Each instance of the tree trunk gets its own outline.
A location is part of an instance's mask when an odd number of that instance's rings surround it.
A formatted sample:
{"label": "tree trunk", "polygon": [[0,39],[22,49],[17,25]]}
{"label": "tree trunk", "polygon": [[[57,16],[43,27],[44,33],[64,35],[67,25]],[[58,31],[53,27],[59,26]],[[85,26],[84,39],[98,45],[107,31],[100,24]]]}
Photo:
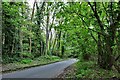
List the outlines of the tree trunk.
{"label": "tree trunk", "polygon": [[[111,69],[113,64],[113,57],[112,57],[112,48],[109,41],[111,41],[109,40],[109,37],[106,37],[105,43],[104,41],[101,41],[100,35],[98,34],[98,45],[97,46],[98,46],[98,63],[100,67],[105,69]],[[104,40],[104,39],[103,39]],[[104,45],[105,44],[105,45]]]}
{"label": "tree trunk", "polygon": [[96,19],[98,23],[102,34],[104,34],[102,39],[100,41],[100,36],[98,33],[98,63],[101,68],[107,69],[111,69],[113,64],[112,58],[113,60],[112,55],[113,52],[112,47],[114,43],[115,31],[116,30],[114,24],[114,23],[112,19],[113,19],[112,13],[112,4],[110,2],[110,10],[111,12],[109,13],[110,15],[110,21],[109,19],[110,23],[109,21],[110,24],[107,29],[108,34],[105,33],[103,22],[100,20],[100,16],[98,14],[96,1],[94,4],[94,6],[89,2],[87,3],[90,5],[91,9],[93,12]]}
{"label": "tree trunk", "polygon": [[48,7],[49,7],[47,3],[47,17],[46,30],[46,56],[48,53],[49,48],[48,50],[49,46],[48,44],[49,38],[49,28],[48,30],[49,22],[49,12]]}
{"label": "tree trunk", "polygon": [[32,47],[31,45],[32,43],[31,37],[29,37],[29,53],[31,53]]}
{"label": "tree trunk", "polygon": [[58,51],[60,48],[60,41],[61,35],[61,31],[59,31],[58,38]]}

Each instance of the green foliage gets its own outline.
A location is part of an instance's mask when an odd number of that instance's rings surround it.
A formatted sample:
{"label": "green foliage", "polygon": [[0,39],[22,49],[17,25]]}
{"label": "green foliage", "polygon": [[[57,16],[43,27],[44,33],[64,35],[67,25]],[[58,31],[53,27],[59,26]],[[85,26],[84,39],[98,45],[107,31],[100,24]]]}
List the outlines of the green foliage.
{"label": "green foliage", "polygon": [[32,58],[34,56],[30,53],[28,52],[24,52],[20,54],[24,57]]}
{"label": "green foliage", "polygon": [[57,56],[51,56],[50,59],[53,60],[60,60],[61,58]]}
{"label": "green foliage", "polygon": [[120,74],[112,70],[108,70],[102,69],[97,66],[96,62],[92,61],[84,61],[82,62],[80,61],[75,64],[77,70],[76,71],[76,78],[78,79],[83,78],[87,78],[95,80],[93,79],[97,78],[110,78],[114,77],[119,78]]}
{"label": "green foliage", "polygon": [[18,62],[22,59],[15,56],[11,58],[11,57],[6,56],[2,56],[2,64],[5,64]]}
{"label": "green foliage", "polygon": [[[114,57],[115,58],[119,55],[120,51],[120,36],[119,38],[120,32],[119,27],[120,7],[120,3],[87,3],[83,2],[79,3],[80,2],[70,3],[51,3],[47,2],[39,3],[35,3],[35,5],[32,10],[29,8],[28,3],[22,2],[3,2],[2,5],[3,9],[2,22],[3,26],[2,31],[2,45],[3,55],[5,58],[4,57],[3,61],[8,62],[14,62],[14,60],[19,61],[19,58],[29,58],[40,57],[43,61],[44,59],[49,60],[57,60],[61,59],[58,57],[67,57],[65,58],[72,57],[78,58],[81,60],[79,61],[90,60],[91,56],[96,59],[100,59],[100,63],[98,62],[101,67],[104,68],[109,69],[111,68],[114,61],[112,61]],[[90,72],[88,68],[83,64],[84,65],[83,70],[80,70],[80,73],[83,75]],[[21,62],[25,63],[29,63],[31,61],[29,60],[24,60]],[[98,57],[97,53],[99,53]],[[100,64],[101,62],[102,66]],[[32,11],[32,16],[31,14]]]}
{"label": "green foliage", "polygon": [[41,56],[37,58],[37,60],[42,61],[59,61],[61,58],[57,56]]}
{"label": "green foliage", "polygon": [[54,60],[52,61],[56,60],[60,60],[60,57],[56,56],[45,56],[45,58],[49,60]]}
{"label": "green foliage", "polygon": [[75,76],[78,78],[85,78],[91,74],[92,70],[90,69],[86,69],[88,70],[81,69],[78,74],[78,75]]}
{"label": "green foliage", "polygon": [[26,64],[28,64],[32,62],[34,60],[32,60],[28,58],[21,60],[21,63]]}
{"label": "green foliage", "polygon": [[81,61],[83,62],[79,62],[76,64],[78,67],[79,70],[80,68],[84,70],[91,69],[95,64],[95,62],[91,61]]}

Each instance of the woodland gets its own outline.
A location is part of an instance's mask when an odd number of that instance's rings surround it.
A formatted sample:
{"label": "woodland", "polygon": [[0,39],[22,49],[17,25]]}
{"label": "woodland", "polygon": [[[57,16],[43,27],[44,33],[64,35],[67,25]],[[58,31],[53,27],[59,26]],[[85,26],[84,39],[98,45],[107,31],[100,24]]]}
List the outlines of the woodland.
{"label": "woodland", "polygon": [[[79,63],[76,63],[78,71],[80,72],[76,73],[77,77],[79,77],[83,78],[85,74],[87,74],[88,73],[84,71],[87,70],[90,72],[88,68],[83,71],[84,70],[81,71],[79,67],[81,66],[81,68],[87,65],[82,66],[80,65],[90,61],[95,62],[95,65],[100,69],[110,71],[114,71],[115,71],[118,76],[116,76],[120,77],[119,72],[120,74],[120,2],[38,2],[34,1],[31,9],[30,6],[28,2],[2,2],[2,64],[6,64],[19,62],[25,64],[29,63],[33,61],[37,58],[41,58],[53,60],[54,58],[57,59],[75,58],[79,59]],[[115,76],[114,76],[113,72],[112,72],[110,76],[111,77],[117,77]],[[94,67],[94,64],[90,63],[88,63]],[[83,73],[85,73],[84,75],[79,75]]]}

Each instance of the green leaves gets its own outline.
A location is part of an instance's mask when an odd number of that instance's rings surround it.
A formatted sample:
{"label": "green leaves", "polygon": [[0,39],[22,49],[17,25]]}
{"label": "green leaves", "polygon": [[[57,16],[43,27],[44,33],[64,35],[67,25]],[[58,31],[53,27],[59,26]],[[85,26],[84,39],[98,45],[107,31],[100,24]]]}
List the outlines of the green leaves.
{"label": "green leaves", "polygon": [[22,62],[20,63],[26,64],[28,64],[33,61],[30,59],[24,59],[20,61]]}
{"label": "green leaves", "polygon": [[[112,8],[110,7],[111,5],[110,3],[91,3],[89,4],[85,2],[67,3],[55,3],[57,2],[52,3],[50,2],[36,3],[33,9],[32,21],[31,19],[30,8],[29,10],[28,4],[23,2],[23,3],[18,2],[18,3],[11,2],[7,2],[2,4],[3,6],[3,38],[4,44],[3,48],[6,50],[2,51],[7,54],[11,53],[15,53],[24,51],[33,53],[36,56],[44,55],[45,50],[48,55],[49,52],[51,56],[53,51],[56,55],[61,55],[65,50],[65,55],[69,56],[70,55],[80,55],[88,54],[93,55],[91,54],[96,54],[99,47],[96,43],[98,43],[98,39],[100,42],[101,40],[102,48],[99,49],[105,50],[103,52],[109,53],[107,49],[108,49],[109,43],[111,44],[115,44],[114,46],[110,46],[111,49],[115,49],[118,48],[117,43],[117,38],[119,41],[118,35],[120,35],[114,31],[120,31],[116,29],[120,28],[119,27],[119,5],[115,3],[113,5],[112,3]],[[116,24],[114,25],[108,24],[112,22]],[[36,11],[36,13],[34,16],[34,11]],[[101,24],[102,26],[104,28],[101,28]],[[35,8],[38,10],[34,10]],[[106,42],[109,41],[110,39],[110,42]],[[107,37],[105,36],[108,35]],[[115,40],[116,37],[116,42]],[[83,72],[85,71],[80,71]]]}

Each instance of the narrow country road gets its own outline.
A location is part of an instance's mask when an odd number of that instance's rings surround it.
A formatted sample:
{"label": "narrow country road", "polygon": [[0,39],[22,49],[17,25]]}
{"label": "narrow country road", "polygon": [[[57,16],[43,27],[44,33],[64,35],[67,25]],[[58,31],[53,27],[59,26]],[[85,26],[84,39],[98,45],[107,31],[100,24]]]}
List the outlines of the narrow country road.
{"label": "narrow country road", "polygon": [[4,74],[3,73],[2,78],[54,78],[58,75],[63,72],[65,68],[78,61],[79,60],[73,59],[69,59],[69,60],[58,62],[46,65],[32,68],[26,69],[21,71],[17,71],[10,73]]}

